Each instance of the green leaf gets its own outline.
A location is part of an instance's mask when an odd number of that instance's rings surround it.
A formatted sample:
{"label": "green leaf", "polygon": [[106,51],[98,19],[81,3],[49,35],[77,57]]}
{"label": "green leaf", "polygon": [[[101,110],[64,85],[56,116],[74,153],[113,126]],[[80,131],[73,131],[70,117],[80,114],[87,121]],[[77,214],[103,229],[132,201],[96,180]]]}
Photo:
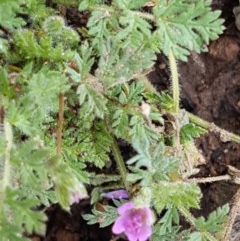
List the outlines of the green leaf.
{"label": "green leaf", "polygon": [[117,8],[122,9],[137,9],[141,7],[143,7],[143,5],[148,1],[146,0],[137,0],[139,1],[131,0],[116,0],[112,2],[114,3],[112,4],[116,5]]}
{"label": "green leaf", "polygon": [[84,79],[88,76],[87,75],[90,71],[94,62],[94,58],[92,56],[92,48],[90,48],[88,43],[86,41],[85,43],[81,45],[80,52],[81,53],[75,53],[74,57],[74,61],[76,62],[78,69],[78,71],[76,71],[69,67],[67,67],[68,71],[68,72],[73,80],[73,81],[78,83],[85,80]]}
{"label": "green leaf", "polygon": [[99,211],[95,209],[92,210],[93,214],[84,214],[83,217],[87,222],[89,225],[97,223],[99,223],[99,225],[101,228],[106,227],[113,223],[117,218],[118,216],[116,208],[115,208],[111,206],[105,205],[101,207],[103,207],[104,211]]}
{"label": "green leaf", "polygon": [[137,105],[141,102],[142,98],[141,94],[143,93],[144,89],[144,87],[142,83],[138,82],[133,82],[132,84],[128,85],[127,83],[122,87],[122,91],[121,91],[119,96],[119,100],[122,104]]}
{"label": "green leaf", "polygon": [[133,157],[129,160],[127,162],[128,165],[131,165],[135,163],[135,167],[138,168],[143,167],[147,167],[149,170],[151,167],[152,162],[150,154],[148,148],[149,150],[149,144],[148,139],[137,139],[132,143],[134,148],[138,153],[138,154]]}
{"label": "green leaf", "polygon": [[[132,144],[134,148],[138,154],[133,157],[127,161],[128,167],[132,172],[127,175],[127,181],[134,183],[141,180],[141,185],[150,186],[154,182],[158,183],[160,181],[165,180],[169,180],[168,174],[173,173],[178,171],[178,158],[171,156],[167,156],[164,152],[164,146],[162,142],[155,146],[154,150],[149,151],[150,147],[149,148],[149,143],[147,139],[137,140],[136,138]],[[134,164],[134,167],[130,166],[130,165]],[[145,168],[144,170],[141,168]]]}
{"label": "green leaf", "polygon": [[178,60],[179,59],[186,61],[189,54],[189,51],[194,50],[199,53],[203,48],[203,44],[208,44],[210,40],[215,40],[223,32],[224,28],[222,25],[224,20],[219,18],[221,11],[211,11],[210,5],[210,1],[183,0],[185,1],[172,0],[174,1],[158,1],[153,9],[153,13],[155,17],[158,28],[156,32],[160,39],[162,39],[162,49],[164,53],[167,57],[171,49]]}
{"label": "green leaf", "polygon": [[90,181],[92,185],[99,185],[109,182],[109,183],[112,182],[120,181],[121,177],[118,175],[113,175],[107,174],[109,175],[104,174],[100,174],[92,173],[90,177]]}
{"label": "green leaf", "polygon": [[16,16],[20,13],[22,12],[22,8],[20,5],[26,2],[23,0],[9,0],[7,1],[0,1],[0,20],[1,26],[5,27],[6,29],[13,30],[11,29],[22,27],[25,23],[25,21],[21,18]]}
{"label": "green leaf", "polygon": [[8,40],[5,39],[1,37],[2,33],[1,29],[0,32],[0,54],[8,55],[7,54],[7,53],[9,46]]}
{"label": "green leaf", "polygon": [[174,224],[177,225],[179,225],[179,220],[180,218],[177,209],[174,207],[169,207],[164,215],[159,221],[161,232],[162,233],[172,232],[174,228]]}
{"label": "green leaf", "polygon": [[146,187],[150,186],[152,181],[152,176],[150,172],[145,170],[141,170],[140,168],[137,168],[129,166],[128,169],[132,172],[127,174],[127,181],[134,184],[137,183],[138,183],[139,186]]}
{"label": "green leaf", "polygon": [[152,162],[152,166],[151,171],[153,176],[153,180],[157,181],[164,180],[169,180],[169,175],[170,177],[173,173],[177,173],[178,172],[179,164],[179,158],[172,156],[167,155],[164,151],[163,143],[160,142],[156,147],[153,153]]}
{"label": "green leaf", "polygon": [[217,232],[222,232],[224,227],[224,225],[227,220],[227,215],[229,211],[229,205],[227,204],[223,206],[218,208],[217,209],[217,210],[210,213],[206,221],[204,217],[199,217],[196,221],[196,225],[199,230],[206,232],[216,233]]}
{"label": "green leaf", "polygon": [[79,102],[81,106],[84,102],[87,106],[87,108],[89,113],[93,112],[96,116],[102,119],[106,110],[106,104],[107,102],[105,98],[98,92],[90,86],[86,84],[81,84],[78,86],[77,93],[79,97]]}
{"label": "green leaf", "polygon": [[30,115],[29,110],[26,105],[22,105],[23,103],[25,104],[25,101],[19,101],[18,103],[12,102],[9,105],[7,110],[6,115],[8,119],[11,124],[12,125],[18,128],[21,132],[25,134],[30,135],[33,130],[31,122],[29,119],[30,119]]}
{"label": "green leaf", "polygon": [[10,100],[14,95],[14,90],[10,84],[8,78],[8,74],[6,69],[2,67],[0,67],[0,79],[1,79],[0,83],[0,87],[1,95],[3,95],[9,98]]}
{"label": "green leaf", "polygon": [[[41,31],[41,35],[36,33],[29,29],[20,29],[14,33],[13,37],[13,41],[15,46],[15,51],[10,54],[9,58],[14,57],[14,59],[19,59],[21,58],[26,59],[30,59],[39,58],[44,60],[48,59],[52,61],[58,61],[70,60],[74,56],[74,52],[70,49],[75,47],[79,41],[79,37],[77,33],[72,29],[66,26],[61,27],[62,21],[60,17],[51,17],[45,21],[42,27],[46,29]],[[59,33],[55,35],[54,29],[57,29]]]}
{"label": "green leaf", "polygon": [[119,18],[119,22],[122,26],[126,27],[119,31],[115,37],[115,40],[118,41],[125,40],[125,44],[126,48],[128,46],[135,49],[136,48],[143,45],[144,41],[148,41],[151,35],[151,26],[148,22],[137,15],[134,12],[130,11],[125,11],[125,15],[124,15]]}
{"label": "green leaf", "polygon": [[182,183],[167,182],[161,181],[161,182],[153,184],[152,186],[153,192],[153,203],[159,213],[165,207],[173,206],[174,207],[179,208],[183,207],[187,209],[191,207],[195,208],[199,208],[200,195],[201,193],[199,188],[196,184]]}
{"label": "green leaf", "polygon": [[59,184],[55,186],[55,194],[56,198],[59,203],[64,209],[68,209],[69,207],[69,190],[67,186],[63,184]]}
{"label": "green leaf", "polygon": [[53,36],[61,34],[61,32],[65,25],[64,20],[62,17],[58,16],[51,16],[49,17],[44,21],[42,25],[45,32],[46,32],[50,35]]}
{"label": "green leaf", "polygon": [[[21,190],[24,194],[25,195],[30,199],[35,199],[37,198],[39,202],[39,204],[46,206],[44,207],[48,207],[50,206],[54,203],[57,203],[57,200],[55,194],[53,190],[44,190],[44,188],[41,189],[43,190],[39,190],[39,186],[37,186],[33,187],[33,185],[29,186],[31,185],[26,186],[22,185]],[[53,188],[49,186],[48,185],[47,183],[46,187]]]}
{"label": "green leaf", "polygon": [[91,16],[88,21],[87,26],[89,29],[88,34],[94,37],[93,42],[92,44],[100,50],[100,49],[102,46],[101,45],[104,39],[107,40],[111,34],[111,30],[116,29],[117,25],[118,25],[117,16],[113,14],[111,14],[107,11],[95,10],[97,11],[92,12]]}
{"label": "green leaf", "polygon": [[151,240],[154,241],[160,241],[158,240],[165,241],[174,241],[172,240],[186,241],[186,239],[185,239],[187,236],[189,231],[186,230],[180,231],[181,226],[173,226],[171,229],[171,231],[166,231],[163,229],[162,228],[162,224],[159,222],[153,226],[153,232],[151,236]]}
{"label": "green leaf", "polygon": [[183,126],[182,127],[180,130],[180,137],[181,143],[182,143],[193,140],[193,139],[202,136],[200,135],[204,133],[204,131],[201,127],[197,126],[196,125],[192,123],[188,123]]}
{"label": "green leaf", "polygon": [[127,112],[122,109],[117,109],[114,114],[113,117],[113,121],[112,125],[114,129],[114,132],[117,137],[124,137],[125,139],[129,139],[128,134],[129,136],[129,116]]}
{"label": "green leaf", "polygon": [[189,241],[208,241],[202,234],[201,232],[195,232],[197,231],[193,232],[190,234],[188,239],[186,240]]}
{"label": "green leaf", "polygon": [[[88,9],[90,7],[101,3],[105,1],[99,0],[82,0],[79,5],[78,10],[80,11],[84,11]],[[66,2],[64,1],[63,1],[64,3]]]}
{"label": "green leaf", "polygon": [[28,198],[29,199],[20,199],[18,191],[8,189],[7,194],[6,201],[5,201],[8,206],[9,204],[9,207],[4,210],[11,212],[12,216],[14,220],[14,224],[18,225],[19,227],[24,226],[24,230],[28,233],[36,232],[40,234],[43,234],[45,230],[44,229],[44,222],[46,218],[43,212],[37,211],[33,211],[33,208],[40,204],[36,201],[36,200]]}
{"label": "green leaf", "polygon": [[47,6],[45,2],[41,0],[27,0],[29,1],[25,1],[25,6],[24,11],[25,13],[31,21],[31,25],[33,26],[37,26],[41,25],[44,20],[50,15],[52,14],[56,14],[56,11],[53,9]]}
{"label": "green leaf", "polygon": [[84,162],[89,162],[93,163],[97,167],[102,168],[109,159],[109,153],[111,149],[112,142],[112,138],[107,129],[106,128],[105,124],[102,120],[93,124],[90,130],[86,130],[87,132],[88,133],[84,133],[84,139],[79,141],[78,147],[81,151],[81,157],[80,159]]}
{"label": "green leaf", "polygon": [[8,220],[1,218],[0,221],[1,223],[0,228],[1,238],[3,241],[7,240],[16,241],[30,241],[26,238],[24,238],[21,232],[22,230],[16,224],[10,223],[9,224]]}
{"label": "green leaf", "polygon": [[174,103],[172,98],[169,94],[165,92],[161,92],[161,94],[157,93],[144,93],[144,95],[147,99],[149,104],[156,104],[160,106],[162,108],[168,111],[173,111]]}
{"label": "green leaf", "polygon": [[97,187],[93,188],[93,189],[91,193],[91,198],[90,203],[93,204],[97,203],[100,199],[101,198],[102,188]]}
{"label": "green leaf", "polygon": [[89,5],[89,3],[92,1],[88,0],[84,0],[80,2],[82,3],[79,4],[78,10],[80,11],[84,11],[88,9]]}
{"label": "green leaf", "polygon": [[160,136],[156,131],[146,124],[144,119],[143,116],[139,116],[135,115],[130,120],[130,125],[131,127],[130,134],[133,140],[136,139],[136,140],[141,139],[148,139],[148,141],[153,143],[157,141],[155,140],[158,140]]}

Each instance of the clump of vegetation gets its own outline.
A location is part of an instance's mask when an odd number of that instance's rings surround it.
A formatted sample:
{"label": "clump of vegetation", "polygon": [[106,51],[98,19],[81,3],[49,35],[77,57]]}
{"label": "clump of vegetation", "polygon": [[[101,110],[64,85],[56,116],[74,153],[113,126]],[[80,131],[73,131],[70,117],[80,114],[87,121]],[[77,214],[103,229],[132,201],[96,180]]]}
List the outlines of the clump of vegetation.
{"label": "clump of vegetation", "polygon": [[[223,229],[228,211],[228,206],[221,207],[206,218],[194,218],[190,210],[199,207],[201,192],[196,182],[189,177],[196,173],[200,155],[192,142],[211,126],[179,108],[179,89],[176,59],[186,61],[190,51],[206,51],[209,41],[216,39],[224,31],[223,20],[219,18],[220,12],[211,10],[209,1],[179,0],[166,1],[126,0],[101,1],[97,0],[67,1],[69,5],[88,16],[86,26],[71,27],[56,9],[59,4],[65,5],[65,1],[49,1],[48,5],[42,0],[1,0],[0,5],[0,179],[0,226],[1,240],[26,240],[25,234],[34,232],[43,234],[46,217],[42,211],[37,211],[40,205],[48,206],[57,202],[67,210],[71,204],[89,196],[93,207],[93,213],[83,216],[91,224],[99,221],[101,227],[108,226],[116,220],[114,228],[116,234],[124,232],[130,240],[146,240],[150,235],[152,240],[202,240],[217,241],[224,235]],[[172,82],[172,93],[158,93],[145,76],[153,69],[156,54],[161,52],[168,56]],[[115,206],[104,205],[105,213],[95,209],[94,204],[100,200],[103,191],[125,189],[125,196],[112,195]],[[119,146],[120,141],[127,142],[137,154],[126,161],[121,154]],[[110,161],[118,168],[115,173],[103,172],[103,168]],[[180,214],[191,224],[191,228],[184,230],[180,229]],[[136,216],[147,230],[140,235],[136,222],[131,219]],[[134,227],[130,231],[128,225],[122,226],[117,210],[124,220]],[[240,140],[237,136],[223,131],[229,139]],[[95,166],[97,173],[89,170],[90,164]]]}

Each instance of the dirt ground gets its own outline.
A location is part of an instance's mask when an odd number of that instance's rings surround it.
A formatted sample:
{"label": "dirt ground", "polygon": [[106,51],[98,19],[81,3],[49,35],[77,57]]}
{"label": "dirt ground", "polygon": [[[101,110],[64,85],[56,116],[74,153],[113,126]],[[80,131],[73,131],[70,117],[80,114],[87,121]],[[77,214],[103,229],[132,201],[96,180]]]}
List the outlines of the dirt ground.
{"label": "dirt ground", "polygon": [[[234,0],[213,0],[212,4],[213,8],[222,10],[222,16],[225,20],[225,25],[226,29],[224,33],[218,40],[211,43],[209,47],[209,52],[200,54],[192,53],[187,63],[178,62],[182,96],[181,102],[182,107],[191,112],[204,119],[230,131],[240,135],[240,60],[239,56],[240,44],[240,34],[235,25],[235,19],[233,13],[233,7],[238,5],[240,1]],[[88,212],[91,208],[87,202],[81,202],[81,204],[72,206],[71,214],[63,212],[58,206],[53,206],[47,209],[47,214],[49,218],[47,225],[47,232],[45,237],[31,237],[35,241],[95,241],[107,241],[111,240],[111,232],[110,228],[100,229],[95,225],[88,227],[81,217],[81,214]],[[201,166],[201,170],[198,176],[203,177],[223,175],[227,173],[227,165],[232,165],[240,170],[240,145],[230,142],[221,142],[219,137],[213,134],[207,134],[196,141],[197,146],[206,159],[206,165]],[[201,206],[201,211],[198,215],[206,215],[227,202],[231,203],[232,198],[239,186],[225,181],[210,183],[201,185],[203,196]],[[169,71],[167,67],[167,59],[160,54],[156,63],[156,71],[149,74],[149,78],[160,91],[169,87]],[[240,241],[240,213],[235,222],[234,229],[232,235],[233,241]]]}

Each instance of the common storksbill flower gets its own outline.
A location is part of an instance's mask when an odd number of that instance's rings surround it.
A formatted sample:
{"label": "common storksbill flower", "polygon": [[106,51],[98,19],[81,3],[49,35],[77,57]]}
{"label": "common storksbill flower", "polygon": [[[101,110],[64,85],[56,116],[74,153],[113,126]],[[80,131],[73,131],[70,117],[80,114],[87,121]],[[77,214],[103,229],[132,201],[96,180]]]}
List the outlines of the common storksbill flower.
{"label": "common storksbill flower", "polygon": [[85,186],[81,182],[77,182],[74,186],[74,187],[69,190],[69,204],[71,205],[75,203],[77,203],[81,200],[89,197],[88,196]]}
{"label": "common storksbill flower", "polygon": [[116,190],[104,193],[101,194],[101,197],[108,199],[126,199],[128,198],[128,194],[126,190],[122,189],[118,189],[120,190]]}
{"label": "common storksbill flower", "polygon": [[145,241],[150,237],[152,232],[151,225],[153,221],[152,215],[151,211],[149,207],[144,207],[136,208],[134,204],[130,202],[124,204],[118,208],[118,212],[120,215],[116,220],[112,228],[112,230],[114,234],[118,234],[125,233],[129,241]]}

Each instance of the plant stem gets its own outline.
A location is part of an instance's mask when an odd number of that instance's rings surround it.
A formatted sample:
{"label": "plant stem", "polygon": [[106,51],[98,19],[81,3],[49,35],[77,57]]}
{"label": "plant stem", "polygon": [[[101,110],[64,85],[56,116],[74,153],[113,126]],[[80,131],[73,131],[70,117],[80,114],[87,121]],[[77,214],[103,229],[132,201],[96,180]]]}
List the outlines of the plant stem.
{"label": "plant stem", "polygon": [[[235,134],[231,132],[229,132],[217,126],[213,123],[209,123],[209,122],[191,113],[187,112],[189,119],[189,121],[199,126],[208,131],[214,132],[218,134],[220,134],[220,136],[222,139],[222,141],[230,140],[236,142],[236,143],[240,143],[240,136]],[[143,79],[139,79],[144,85],[146,89],[152,93],[156,93],[157,95],[158,91],[156,89],[147,78],[141,78]]]}
{"label": "plant stem", "polygon": [[175,128],[176,128],[175,132],[174,145],[176,149],[176,154],[177,156],[181,156],[181,152],[180,135],[179,113],[179,98],[180,100],[179,80],[178,76],[176,60],[171,50],[170,49],[168,59],[169,57],[169,64],[171,73],[172,83],[172,93],[174,105],[173,107],[173,111],[175,115]]}
{"label": "plant stem", "polygon": [[5,142],[4,159],[4,164],[3,175],[2,184],[0,187],[0,192],[1,196],[0,201],[0,214],[1,216],[4,215],[3,209],[3,205],[6,193],[5,194],[8,184],[9,186],[10,174],[11,169],[10,162],[10,154],[12,147],[13,141],[13,137],[12,128],[10,124],[7,120],[8,119],[4,118],[3,123],[4,138]]}
{"label": "plant stem", "polygon": [[13,141],[13,137],[12,128],[9,122],[4,117],[4,130],[5,148],[5,156],[4,167],[2,185],[2,191],[4,196],[4,194],[6,189],[9,184],[10,172],[10,154],[12,146]]}
{"label": "plant stem", "polygon": [[155,22],[155,19],[153,15],[145,12],[135,11],[133,11],[135,14],[143,18],[152,22]]}
{"label": "plant stem", "polygon": [[170,50],[168,58],[169,58],[169,62],[171,74],[172,82],[172,92],[174,104],[174,111],[176,115],[177,116],[178,116],[179,108],[180,91],[178,75],[177,68],[176,60],[172,52],[172,50]]}
{"label": "plant stem", "polygon": [[12,128],[10,124],[7,120],[8,119],[4,118],[3,123],[3,129],[4,135],[3,133],[5,143],[4,152],[4,164],[3,175],[1,184],[0,189],[0,218],[4,217],[5,216],[4,209],[4,203],[6,195],[6,190],[9,184],[11,168],[10,162],[10,158],[11,154],[10,153],[12,148],[13,142],[13,137]]}
{"label": "plant stem", "polygon": [[198,178],[193,178],[187,179],[187,182],[196,183],[205,183],[210,182],[223,181],[232,180],[231,176],[227,174],[225,175],[223,175],[214,177]]}
{"label": "plant stem", "polygon": [[61,155],[62,138],[63,123],[64,119],[64,95],[65,94],[61,93],[59,95],[59,107],[58,118],[58,122],[57,139],[57,150],[56,148],[57,155]]}
{"label": "plant stem", "polygon": [[77,8],[79,4],[79,1],[77,0],[67,0],[69,1],[61,0],[48,0],[48,5],[50,5],[54,3],[56,4],[60,4],[68,7],[73,7]]}
{"label": "plant stem", "polygon": [[[197,229],[195,222],[195,218],[186,208],[182,207],[178,207],[179,210],[183,215],[190,223],[194,227]],[[199,232],[200,232],[204,235],[207,240],[212,241],[217,241],[211,234],[205,231],[199,230]]]}
{"label": "plant stem", "polygon": [[210,123],[188,112],[188,116],[190,121],[191,122],[203,128],[208,130],[209,131],[219,134],[221,139],[223,142],[230,141],[230,140],[235,142],[240,143],[240,136],[233,133],[227,131],[217,126],[213,123]]}
{"label": "plant stem", "polygon": [[122,157],[118,146],[116,141],[114,137],[111,139],[113,139],[112,152],[115,160],[118,167],[119,172],[121,176],[125,189],[129,192],[130,189],[129,184],[126,178],[127,176],[127,171],[124,161]]}
{"label": "plant stem", "polygon": [[234,199],[232,207],[228,216],[228,220],[226,226],[225,232],[222,241],[229,241],[233,225],[235,220],[240,207],[240,189],[239,187],[235,195],[233,201]]}

